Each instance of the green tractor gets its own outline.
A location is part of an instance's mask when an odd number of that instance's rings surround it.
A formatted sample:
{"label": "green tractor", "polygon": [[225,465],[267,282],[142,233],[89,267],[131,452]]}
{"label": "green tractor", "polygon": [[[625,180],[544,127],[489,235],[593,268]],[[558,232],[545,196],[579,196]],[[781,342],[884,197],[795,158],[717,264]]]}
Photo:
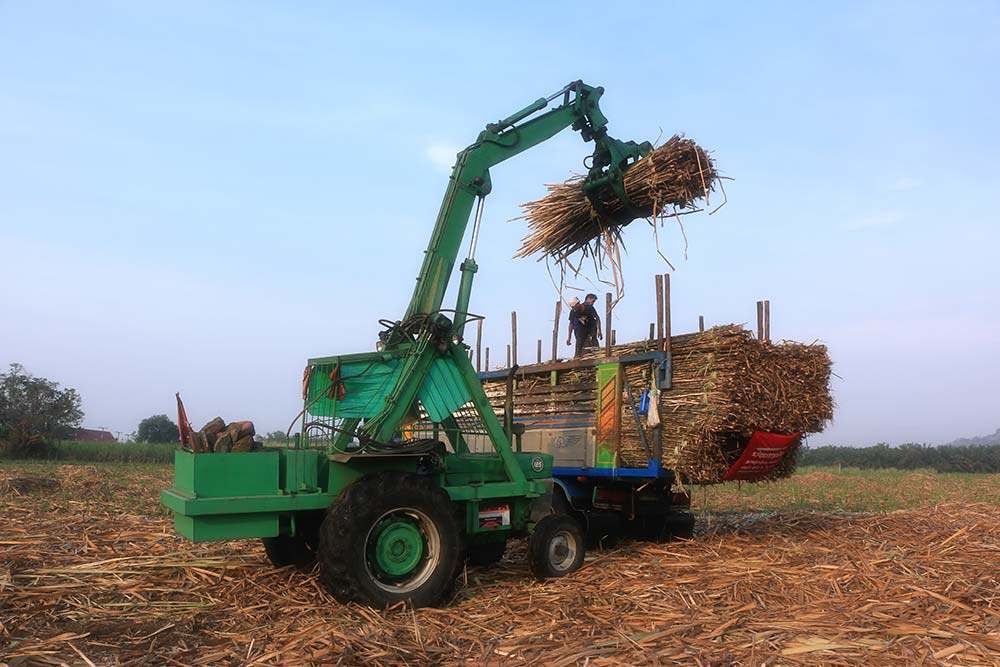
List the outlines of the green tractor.
{"label": "green tractor", "polygon": [[[489,124],[474,143],[458,154],[408,309],[399,321],[383,321],[376,351],[310,359],[304,377],[300,434],[286,446],[247,452],[190,452],[193,433],[181,410],[182,448],[176,452],[174,485],[162,493],[162,502],[173,511],[176,531],[193,541],[261,538],[274,565],[306,565],[317,560],[321,582],[339,600],[382,606],[405,602],[414,606],[438,605],[449,597],[463,563],[488,564],[500,560],[509,538],[528,535],[530,569],[539,578],[564,576],[580,567],[584,557],[584,533],[578,521],[553,509],[552,456],[515,450],[515,426],[508,417],[502,424],[485,395],[462,339],[466,324],[476,318],[468,312],[484,201],[491,190],[490,168],[572,127],[595,145],[592,166],[583,186],[589,193],[610,189],[624,198],[623,171],[652,149],[649,143],[620,142],[607,135],[607,121],[598,104],[603,91],[578,81],[498,122]],[[471,216],[474,220],[468,254],[460,266],[461,279],[454,311],[441,306]]]}

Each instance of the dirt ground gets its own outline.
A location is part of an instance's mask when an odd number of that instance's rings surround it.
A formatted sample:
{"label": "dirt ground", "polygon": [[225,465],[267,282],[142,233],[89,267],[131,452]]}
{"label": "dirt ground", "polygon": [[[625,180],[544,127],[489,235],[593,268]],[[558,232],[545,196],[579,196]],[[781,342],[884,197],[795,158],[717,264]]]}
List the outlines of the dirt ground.
{"label": "dirt ground", "polygon": [[[720,513],[701,523],[701,534],[694,541],[663,544],[628,543],[609,551],[589,554],[584,568],[570,577],[538,584],[528,573],[523,544],[515,544],[497,568],[467,570],[454,600],[446,608],[381,610],[339,605],[319,587],[314,573],[272,568],[255,541],[194,545],[173,534],[170,519],[157,503],[158,490],[169,485],[170,468],[157,466],[0,466],[0,663],[11,667],[62,665],[607,665],[1000,665],[1000,506],[974,499],[996,492],[1000,478],[984,475],[955,487],[971,491],[941,504],[937,492],[917,497],[914,508],[873,513],[800,509],[800,503],[769,502],[766,489],[722,493],[714,498]],[[731,493],[753,495],[748,512],[726,505]],[[841,484],[841,475],[824,472],[812,484]],[[914,473],[913,484],[934,485],[934,475]],[[780,484],[771,493],[788,495]]]}

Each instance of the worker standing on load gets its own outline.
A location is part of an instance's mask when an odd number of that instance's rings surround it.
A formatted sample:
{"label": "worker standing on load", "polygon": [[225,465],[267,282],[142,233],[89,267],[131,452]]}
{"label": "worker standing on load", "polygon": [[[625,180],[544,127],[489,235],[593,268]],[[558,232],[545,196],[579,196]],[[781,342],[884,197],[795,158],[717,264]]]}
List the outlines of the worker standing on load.
{"label": "worker standing on load", "polygon": [[601,321],[594,305],[597,300],[597,294],[590,293],[586,295],[584,303],[582,305],[582,320],[585,333],[583,347],[595,347],[600,346],[598,340],[602,338],[601,327]]}
{"label": "worker standing on load", "polygon": [[575,358],[580,356],[585,342],[584,334],[581,330],[581,324],[580,319],[583,314],[583,306],[577,296],[573,296],[568,300],[569,308],[568,319],[569,325],[567,333],[567,337],[566,346],[571,345],[574,334],[576,338]]}
{"label": "worker standing on load", "polygon": [[577,297],[571,297],[569,301],[569,326],[567,336],[567,346],[571,344],[571,338],[575,335],[576,341],[574,357],[579,357],[583,355],[585,348],[597,346],[597,339],[600,335],[600,319],[593,305],[597,297],[593,294],[588,294],[583,304]]}

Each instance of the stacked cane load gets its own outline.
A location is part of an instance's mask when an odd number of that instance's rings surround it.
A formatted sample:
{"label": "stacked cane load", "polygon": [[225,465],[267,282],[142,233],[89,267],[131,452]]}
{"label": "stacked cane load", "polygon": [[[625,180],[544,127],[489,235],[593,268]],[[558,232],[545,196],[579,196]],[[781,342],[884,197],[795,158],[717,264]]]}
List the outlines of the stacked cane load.
{"label": "stacked cane load", "polygon": [[[685,481],[700,483],[717,483],[743,452],[753,431],[781,433],[819,433],[833,416],[833,402],[829,387],[831,364],[825,345],[784,342],[774,344],[756,339],[742,326],[728,325],[713,328],[704,332],[671,337],[672,377],[671,388],[661,393],[660,412],[662,427],[662,464],[680,474]],[[620,454],[624,464],[643,465],[645,458],[634,420],[625,408]],[[641,365],[627,365],[625,369],[626,381],[634,388],[650,385]],[[773,478],[788,477],[794,470],[795,453],[793,449],[774,472]],[[653,437],[651,429],[646,428],[647,439]],[[655,342],[640,344],[652,348]]]}
{"label": "stacked cane load", "polygon": [[[813,433],[821,431],[833,415],[833,402],[829,388],[831,364],[825,345],[784,342],[775,344],[758,340],[740,325],[725,325],[701,332],[671,337],[672,371],[671,388],[660,393],[659,413],[662,425],[662,464],[678,473],[684,482],[717,483],[739,457],[754,431],[781,433]],[[594,414],[596,410],[595,374],[593,368],[578,368],[557,372],[557,384],[551,385],[551,372],[531,373],[530,367],[518,372],[514,398],[515,416],[554,414]],[[619,465],[637,467],[645,466],[646,457],[629,401],[623,396]],[[634,398],[651,386],[655,371],[650,362],[623,363],[624,382],[631,390]],[[611,357],[618,358],[656,350],[655,340],[614,346]],[[484,382],[484,388],[498,414],[502,413],[506,384],[502,381]],[[772,478],[788,477],[794,470],[794,450],[773,473]],[[648,443],[655,443],[655,433],[642,416],[639,421]]]}
{"label": "stacked cane load", "polygon": [[204,425],[202,429],[190,434],[189,443],[190,449],[196,453],[206,453],[249,452],[260,446],[254,441],[255,429],[253,422],[249,421],[239,421],[226,424],[222,417],[216,417]]}

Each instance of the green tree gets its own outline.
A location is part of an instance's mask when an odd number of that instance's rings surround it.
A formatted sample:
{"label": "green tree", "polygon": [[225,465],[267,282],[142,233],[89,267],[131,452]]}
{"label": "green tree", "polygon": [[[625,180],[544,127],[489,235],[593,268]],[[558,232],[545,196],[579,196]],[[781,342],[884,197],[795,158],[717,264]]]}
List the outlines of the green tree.
{"label": "green tree", "polygon": [[61,389],[58,383],[31,375],[19,364],[10,364],[8,373],[0,373],[0,448],[15,455],[43,454],[47,441],[69,438],[83,419],[80,396],[73,388]]}
{"label": "green tree", "polygon": [[282,431],[275,430],[267,433],[263,436],[264,441],[269,442],[284,442],[286,439],[286,432]]}
{"label": "green tree", "polygon": [[173,443],[179,441],[179,434],[177,425],[165,414],[147,417],[139,423],[135,440],[138,442],[153,443]]}

